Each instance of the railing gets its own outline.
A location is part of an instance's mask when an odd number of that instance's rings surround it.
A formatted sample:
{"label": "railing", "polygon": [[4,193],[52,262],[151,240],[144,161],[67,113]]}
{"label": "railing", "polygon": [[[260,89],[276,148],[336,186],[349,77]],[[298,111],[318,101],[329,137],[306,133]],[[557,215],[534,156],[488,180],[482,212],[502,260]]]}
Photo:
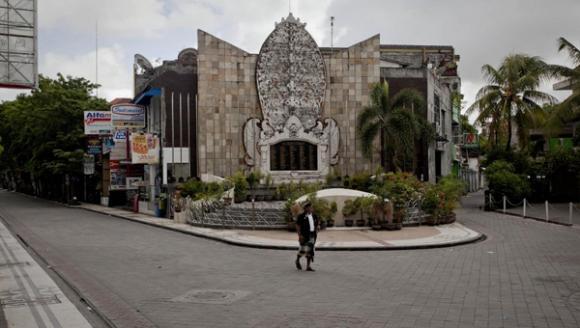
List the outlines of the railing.
{"label": "railing", "polygon": [[525,197],[519,201],[512,202],[509,198],[504,195],[501,199],[494,198],[492,194],[488,193],[486,201],[486,207],[496,211],[500,211],[505,214],[517,215],[526,218],[530,218],[547,222],[561,224],[571,226],[575,224],[580,224],[580,206],[572,202],[564,203],[551,203],[547,200],[542,203],[529,203]]}

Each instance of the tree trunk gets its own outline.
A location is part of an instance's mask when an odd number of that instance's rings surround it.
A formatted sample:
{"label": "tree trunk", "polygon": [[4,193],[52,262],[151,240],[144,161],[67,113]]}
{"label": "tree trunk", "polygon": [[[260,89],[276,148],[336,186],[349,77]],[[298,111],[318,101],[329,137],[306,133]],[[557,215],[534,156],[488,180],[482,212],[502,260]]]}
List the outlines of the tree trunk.
{"label": "tree trunk", "polygon": [[507,136],[506,151],[510,151],[511,147],[512,131],[512,124],[511,115],[508,115],[508,127]]}

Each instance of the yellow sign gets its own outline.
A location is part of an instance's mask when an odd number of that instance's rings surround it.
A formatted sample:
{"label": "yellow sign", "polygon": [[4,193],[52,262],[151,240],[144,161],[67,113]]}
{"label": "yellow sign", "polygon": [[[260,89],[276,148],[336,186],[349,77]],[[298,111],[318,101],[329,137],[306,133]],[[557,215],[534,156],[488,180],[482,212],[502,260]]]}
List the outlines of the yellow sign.
{"label": "yellow sign", "polygon": [[158,137],[152,134],[130,134],[131,153],[132,163],[135,164],[158,164],[159,162],[160,146]]}

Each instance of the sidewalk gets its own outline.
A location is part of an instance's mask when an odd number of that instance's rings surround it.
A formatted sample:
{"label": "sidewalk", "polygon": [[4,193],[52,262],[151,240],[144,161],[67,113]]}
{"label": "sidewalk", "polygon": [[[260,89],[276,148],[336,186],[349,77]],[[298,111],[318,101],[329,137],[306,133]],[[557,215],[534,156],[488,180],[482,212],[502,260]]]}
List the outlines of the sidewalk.
{"label": "sidewalk", "polygon": [[[320,232],[316,246],[317,250],[394,250],[445,247],[459,245],[482,240],[485,236],[458,223],[452,224],[433,227],[429,226],[411,227],[406,227],[399,231],[374,231],[366,229],[331,228]],[[188,224],[174,223],[173,220],[158,218],[146,215],[92,204],[83,204],[78,207],[87,210],[170,230],[240,246],[247,247],[273,249],[294,250],[298,248],[296,233],[279,230],[272,230],[266,231],[258,230],[213,229],[192,226]]]}
{"label": "sidewalk", "polygon": [[50,277],[32,258],[8,230],[0,219],[0,327],[22,328],[37,327],[69,327],[82,328],[91,326]]}

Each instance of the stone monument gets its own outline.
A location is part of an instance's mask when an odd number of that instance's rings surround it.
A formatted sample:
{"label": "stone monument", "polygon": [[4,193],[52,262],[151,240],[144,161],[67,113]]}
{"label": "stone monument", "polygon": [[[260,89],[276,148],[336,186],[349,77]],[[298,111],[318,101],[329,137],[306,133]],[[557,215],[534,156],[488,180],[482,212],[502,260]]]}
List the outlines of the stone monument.
{"label": "stone monument", "polygon": [[290,15],[278,24],[263,44],[256,63],[256,85],[263,118],[251,118],[244,124],[243,135],[246,164],[272,176],[275,182],[294,180],[321,180],[328,174],[331,166],[337,164],[340,138],[337,122],[332,118],[321,118],[322,108],[327,85],[327,79],[324,59],[317,44],[305,28],[306,24]]}

